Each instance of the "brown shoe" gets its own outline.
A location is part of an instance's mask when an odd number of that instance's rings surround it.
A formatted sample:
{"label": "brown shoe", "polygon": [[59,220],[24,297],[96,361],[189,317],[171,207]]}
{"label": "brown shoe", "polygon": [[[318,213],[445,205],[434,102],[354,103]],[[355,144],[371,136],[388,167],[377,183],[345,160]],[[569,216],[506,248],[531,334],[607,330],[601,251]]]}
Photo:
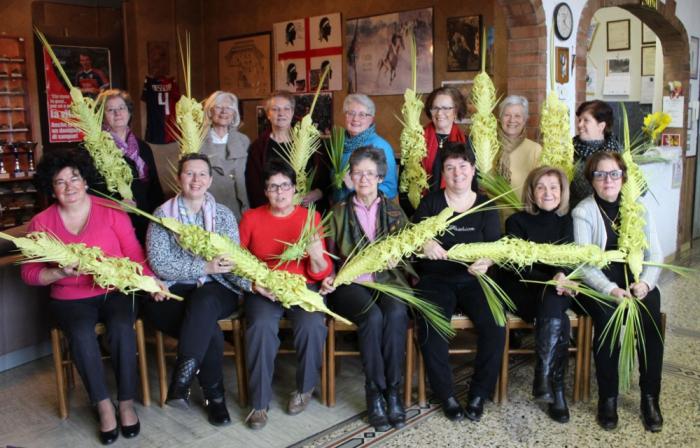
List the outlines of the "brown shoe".
{"label": "brown shoe", "polygon": [[246,418],[245,421],[251,429],[256,430],[262,429],[266,425],[268,417],[267,416],[267,409],[262,410],[252,409]]}
{"label": "brown shoe", "polygon": [[295,415],[300,413],[304,411],[310,402],[313,390],[305,393],[300,393],[296,391],[293,392],[288,403],[287,412],[291,415]]}

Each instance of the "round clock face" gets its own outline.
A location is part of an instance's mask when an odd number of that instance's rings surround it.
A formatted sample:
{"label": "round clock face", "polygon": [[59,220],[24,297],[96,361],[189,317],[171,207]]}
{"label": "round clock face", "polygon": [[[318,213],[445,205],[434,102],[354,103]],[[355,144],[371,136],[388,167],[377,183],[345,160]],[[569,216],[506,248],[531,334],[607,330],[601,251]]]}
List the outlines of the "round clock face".
{"label": "round clock face", "polygon": [[554,17],[555,33],[560,39],[565,40],[571,36],[573,29],[573,18],[572,11],[566,3],[561,3],[555,7]]}

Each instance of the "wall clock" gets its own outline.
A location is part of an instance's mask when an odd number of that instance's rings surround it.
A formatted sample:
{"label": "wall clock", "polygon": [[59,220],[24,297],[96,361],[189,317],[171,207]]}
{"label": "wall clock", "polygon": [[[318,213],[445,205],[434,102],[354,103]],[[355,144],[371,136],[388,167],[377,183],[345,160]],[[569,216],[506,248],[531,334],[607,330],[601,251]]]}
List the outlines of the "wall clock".
{"label": "wall clock", "polygon": [[569,6],[565,3],[559,3],[554,10],[554,31],[558,38],[562,40],[567,40],[571,36],[573,29],[573,15]]}

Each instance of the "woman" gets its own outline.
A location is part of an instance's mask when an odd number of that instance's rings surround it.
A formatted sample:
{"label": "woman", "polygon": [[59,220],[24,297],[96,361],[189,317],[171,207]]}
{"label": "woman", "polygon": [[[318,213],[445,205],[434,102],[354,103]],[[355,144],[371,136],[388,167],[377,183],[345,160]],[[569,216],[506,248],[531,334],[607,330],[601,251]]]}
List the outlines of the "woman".
{"label": "woman", "polygon": [[[454,421],[461,420],[465,417],[477,422],[482,418],[484,402],[494,391],[500,368],[505,339],[505,330],[495,322],[476,276],[485,274],[494,261],[487,259],[479,259],[466,268],[460,264],[447,261],[447,252],[454,244],[496,241],[500,236],[499,212],[491,210],[468,215],[453,223],[444,235],[428,242],[423,246],[423,251],[428,260],[417,262],[416,267],[421,279],[415,289],[422,291],[425,299],[434,303],[444,311],[444,316],[448,321],[459,308],[473,321],[478,333],[477,348],[478,352],[474,362],[474,370],[465,411],[455,397],[451,370],[448,360],[448,342],[432,326],[422,323],[419,327],[420,344],[432,390],[443,406],[443,410],[447,418]],[[448,143],[441,152],[442,176],[447,188],[429,194],[423,198],[413,218],[417,222],[438,214],[448,206],[454,209],[456,214],[464,212],[487,201],[487,197],[477,194],[472,188],[472,181],[475,175],[475,157],[470,145],[459,143]]]}
{"label": "woman", "polygon": [[[272,379],[274,362],[279,346],[279,320],[284,316],[291,320],[298,363],[296,387],[288,403],[287,412],[292,415],[302,412],[308,406],[313,391],[318,382],[326,334],[325,317],[322,312],[307,312],[297,306],[285,310],[270,292],[256,285],[253,293],[246,296],[244,302],[248,326],[246,332],[246,363],[249,371],[248,383],[252,409],[246,420],[251,429],[259,429],[265,426],[267,419],[267,412],[272,396]],[[274,270],[278,264],[277,257],[286,249],[285,242],[290,243],[297,241],[305,225],[308,213],[304,207],[294,205],[296,175],[286,163],[274,160],[269,162],[263,174],[263,178],[268,204],[248,211],[244,214],[241,224],[241,244]],[[305,277],[310,288],[317,288],[317,284],[331,273],[332,265],[322,240],[317,234],[306,248],[306,254],[302,259],[282,264],[279,268]],[[320,216],[317,211],[314,217],[316,225],[320,225]]]}
{"label": "woman", "polygon": [[438,88],[432,91],[425,102],[425,114],[432,121],[425,126],[424,132],[427,149],[427,155],[422,162],[425,170],[429,177],[430,191],[437,191],[445,186],[441,178],[442,164],[438,156],[440,151],[446,142],[459,142],[463,143],[467,140],[464,133],[455,123],[455,119],[463,120],[466,115],[466,107],[464,98],[458,89],[448,86]]}
{"label": "woman", "polygon": [[[569,422],[569,412],[565,397],[565,373],[568,362],[568,352],[570,325],[566,311],[571,304],[570,292],[567,287],[566,273],[563,269],[540,264],[536,264],[531,268],[517,274],[505,274],[502,285],[516,305],[518,315],[530,322],[535,321],[536,364],[533,385],[533,395],[536,401],[548,403],[548,415],[557,422],[564,423]],[[510,216],[505,223],[506,233],[517,238],[538,243],[560,244],[573,242],[573,232],[572,221],[568,211],[569,186],[567,177],[560,169],[543,166],[533,170],[526,178],[522,198],[525,209]],[[542,281],[555,280],[561,285],[554,288],[520,282],[522,278],[529,280]]]}
{"label": "woman", "polygon": [[576,110],[576,123],[577,135],[573,138],[574,152],[574,159],[576,167],[571,186],[571,204],[574,208],[581,200],[593,193],[590,183],[586,179],[584,173],[584,167],[589,157],[598,152],[605,151],[621,152],[621,146],[612,134],[613,130],[614,118],[612,108],[605,102],[598,100],[583,102]]}
{"label": "woman", "polygon": [[[122,436],[129,438],[137,436],[141,426],[132,403],[137,392],[136,343],[133,327],[137,312],[133,298],[114,290],[109,291],[96,286],[91,275],[81,273],[76,265],[62,267],[38,261],[21,265],[22,280],[31,285],[50,285],[49,313],[53,316],[68,339],[74,363],[99,417],[99,439],[104,444],[110,444],[118,438],[120,421]],[[98,247],[108,256],[127,257],[142,265],[146,274],[151,274],[129,218],[125,213],[113,207],[111,202],[88,194],[87,190],[98,178],[92,160],[86,151],[74,149],[57,149],[47,152],[37,166],[36,177],[39,188],[57,201],[32,219],[27,230],[48,232],[65,243],[82,243],[89,247]],[[101,352],[94,329],[99,321],[107,326],[107,340],[116,377],[119,403],[117,417],[105,382]]]}
{"label": "woman", "polygon": [[238,99],[234,94],[222,91],[216,91],[209,96],[204,104],[204,113],[210,126],[210,130],[199,152],[208,155],[213,169],[213,181],[210,192],[220,204],[224,205],[233,212],[236,220],[240,220],[243,211],[249,208],[248,199],[245,182],[245,170],[248,155],[247,151],[250,144],[248,137],[237,131],[241,121],[238,109]]}
{"label": "woman", "polygon": [[[386,159],[387,167],[386,175],[379,185],[379,189],[386,198],[392,200],[398,195],[398,184],[397,171],[394,153],[390,144],[376,133],[375,118],[375,103],[365,94],[350,94],[344,99],[343,108],[345,118],[346,130],[345,143],[341,166],[347,164],[351,154],[357,149],[368,145],[383,151]],[[347,174],[344,179],[344,187],[335,198],[339,201],[343,199],[352,191],[353,183]]]}
{"label": "woman", "polygon": [[[633,297],[642,302],[649,312],[640,312],[645,339],[645,353],[638,350],[639,360],[642,421],[647,430],[657,432],[662,429],[663,421],[659,405],[663,356],[663,343],[657,331],[660,327],[660,293],[656,286],[661,269],[653,266],[644,266],[639,282],[635,282],[627,264],[616,263],[602,270],[588,265],[583,270],[585,283],[597,291],[620,299]],[[594,244],[606,250],[618,249],[620,214],[620,192],[627,179],[627,167],[619,154],[611,152],[597,152],[589,158],[584,173],[594,191],[592,195],[586,198],[573,210],[574,238],[578,244]],[[611,352],[609,339],[602,340],[601,335],[615,308],[601,306],[591,300],[584,297],[581,302],[591,316],[595,327],[594,346],[594,355],[599,394],[597,421],[605,429],[613,429],[617,426],[618,364],[620,347],[618,342]],[[644,219],[646,240],[649,246],[644,252],[644,262],[661,263],[663,259],[654,223],[651,216],[645,211]]]}
{"label": "woman", "polygon": [[[129,95],[124,91],[116,89],[110,89],[101,93],[97,100],[104,102],[104,126],[111,135],[116,145],[123,153],[126,161],[132,169],[133,177],[131,188],[135,205],[142,210],[151,213],[164,199],[162,188],[160,183],[152,150],[148,144],[135,136],[129,127],[133,111],[133,103]],[[132,213],[131,219],[139,240],[143,245],[148,227],[148,219]]]}
{"label": "woman", "polygon": [[[378,431],[386,431],[393,426],[398,429],[405,426],[405,412],[399,395],[405,357],[406,328],[409,320],[406,306],[400,301],[356,283],[333,288],[333,275],[323,280],[322,294],[333,292],[328,297],[329,306],[336,312],[350,320],[357,326],[362,363],[365,371],[365,389],[369,423]],[[370,147],[356,149],[349,158],[350,176],[355,190],[346,199],[334,206],[329,232],[333,237],[331,247],[335,248],[334,252],[343,260],[347,259],[358,247],[388,234],[400,231],[409,222],[401,209],[393,202],[386,199],[378,189],[378,185],[386,174],[386,160],[383,151]],[[401,270],[394,268],[375,275],[360,276],[357,281],[372,281],[406,288],[410,286]]]}
{"label": "woman", "polygon": [[[267,197],[264,183],[261,179],[268,160],[281,159],[280,154],[284,153],[285,146],[291,143],[291,129],[295,108],[295,98],[289,92],[276,91],[265,102],[265,112],[272,128],[266,131],[251,144],[248,154],[245,176],[249,202],[252,209],[267,204]],[[324,197],[323,192],[329,183],[328,170],[324,165],[321,155],[318,151],[309,162],[310,167],[316,174],[312,183],[311,191],[302,199],[302,204],[306,206],[313,203],[317,203],[317,209],[323,209],[327,206],[321,201]]]}
{"label": "woman", "polygon": [[538,165],[542,148],[539,144],[527,138],[525,127],[529,116],[529,102],[524,96],[510,95],[501,102],[499,108],[500,127],[498,132],[501,149],[498,165],[498,172],[508,181],[518,196],[521,197],[526,178],[531,171]]}
{"label": "woman", "polygon": [[[238,309],[238,297],[241,291],[250,289],[250,283],[230,273],[233,265],[230,259],[219,256],[208,262],[186,250],[178,244],[177,237],[158,224],[151,224],[148,230],[147,249],[150,263],[154,271],[169,287],[171,292],[184,297],[185,301],[150,301],[145,304],[146,315],[155,327],[179,340],[175,365],[167,397],[166,404],[186,410],[189,406],[190,387],[196,375],[202,390],[209,422],[216,426],[229,424],[231,420],[225,404],[222,367],[224,339],[217,321],[231,315]],[[223,205],[217,203],[208,190],[212,183],[212,168],[206,155],[196,153],[183,156],[178,163],[178,177],[181,193],[161,205],[155,212],[155,216],[172,218],[186,224],[195,225],[228,237],[238,243],[238,231],[236,221],[231,211]]]}

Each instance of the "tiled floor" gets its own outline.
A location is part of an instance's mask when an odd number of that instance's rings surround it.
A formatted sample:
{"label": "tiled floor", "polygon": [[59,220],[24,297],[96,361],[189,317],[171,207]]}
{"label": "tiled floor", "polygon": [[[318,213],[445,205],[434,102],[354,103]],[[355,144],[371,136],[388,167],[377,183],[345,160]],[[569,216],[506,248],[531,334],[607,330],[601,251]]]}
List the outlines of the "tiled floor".
{"label": "tiled floor", "polygon": [[[593,380],[591,401],[571,405],[571,422],[563,425],[552,422],[529,398],[533,364],[528,360],[518,360],[512,364],[508,403],[503,405],[488,404],[481,423],[464,422],[455,424],[445,419],[437,404],[421,409],[414,407],[409,410],[409,424],[404,430],[376,433],[363,422],[364,400],[362,390],[363,379],[358,361],[352,359],[344,360],[337,382],[337,405],[330,410],[314,400],[306,412],[294,418],[285,414],[284,408],[294,373],[293,357],[286,356],[279,358],[275,380],[275,396],[268,426],[261,431],[249,431],[242,422],[247,412],[236,405],[233,367],[228,365],[225,374],[231,385],[227,398],[234,423],[226,428],[210,427],[199,404],[186,412],[154,404],[149,408],[138,407],[143,427],[142,434],[134,440],[119,439],[115,446],[175,447],[179,446],[212,448],[222,446],[249,447],[319,446],[424,446],[441,447],[492,446],[661,447],[700,447],[700,301],[696,298],[700,287],[700,274],[686,278],[664,274],[662,285],[662,309],[668,316],[662,399],[665,422],[663,431],[657,435],[645,432],[639,417],[637,387],[620,397],[620,425],[616,431],[605,432],[595,424],[596,386]],[[57,417],[53,368],[50,358],[46,358],[0,374],[0,446],[45,447],[70,447],[97,446],[96,427],[90,413],[85,393],[80,383],[70,395],[70,419],[62,421]],[[471,371],[470,366],[457,366],[456,377],[459,384],[467,386]],[[700,268],[700,250],[695,249],[683,262]],[[154,362],[150,365],[152,398],[158,401]],[[200,398],[196,391],[193,395],[195,404]]]}

